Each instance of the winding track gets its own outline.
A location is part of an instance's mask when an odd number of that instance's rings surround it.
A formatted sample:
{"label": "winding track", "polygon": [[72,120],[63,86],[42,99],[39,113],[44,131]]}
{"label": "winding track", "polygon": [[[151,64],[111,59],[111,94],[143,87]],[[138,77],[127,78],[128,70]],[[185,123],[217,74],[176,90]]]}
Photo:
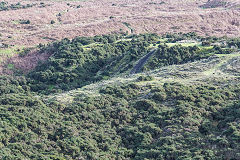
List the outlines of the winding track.
{"label": "winding track", "polygon": [[153,55],[157,49],[152,49],[150,52],[140,59],[138,63],[134,66],[130,73],[130,74],[134,74],[139,73],[146,62],[147,62],[151,55]]}

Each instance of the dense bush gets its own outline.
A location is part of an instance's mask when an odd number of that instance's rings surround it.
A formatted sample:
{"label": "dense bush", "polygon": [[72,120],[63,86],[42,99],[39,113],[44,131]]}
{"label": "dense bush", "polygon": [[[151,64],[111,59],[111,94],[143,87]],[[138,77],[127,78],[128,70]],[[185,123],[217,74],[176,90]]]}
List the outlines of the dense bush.
{"label": "dense bush", "polygon": [[[91,37],[77,37],[72,40],[66,39],[47,45],[47,46],[39,44],[40,52],[52,53],[52,56],[43,64],[39,64],[37,68],[28,76],[31,80],[31,89],[34,91],[42,91],[45,93],[61,92],[65,90],[69,90],[80,87],[101,80],[105,79],[105,80],[114,75],[132,73],[131,71],[141,59],[151,51],[151,45],[155,45],[157,49],[143,65],[139,70],[150,70],[169,65],[180,64],[207,58],[214,54],[230,54],[235,50],[224,46],[215,45],[212,47],[190,46],[188,47],[177,45],[170,47],[163,43],[157,43],[161,37],[160,37],[155,34],[141,34],[139,35],[107,35]],[[172,38],[177,39],[193,39],[200,38],[194,33],[188,33],[186,34],[168,34],[164,36],[169,40]],[[218,38],[210,38],[202,38],[202,41],[218,41]],[[140,77],[140,81],[144,81],[148,79],[148,77]]]}
{"label": "dense bush", "polygon": [[167,34],[163,35],[163,38],[167,38],[167,42],[172,43],[178,42],[179,41],[188,39],[190,40],[195,39],[199,39],[200,37],[194,32],[190,32],[188,33],[173,33],[175,34],[171,33],[165,33]]}
{"label": "dense bush", "polygon": [[140,76],[140,78],[139,76],[137,80],[140,81],[149,81],[154,80],[154,77],[150,76]]}
{"label": "dense bush", "polygon": [[[237,83],[225,85],[212,85],[207,82],[185,85],[178,83],[163,83],[151,76],[144,75],[132,80],[128,83],[119,85],[118,81],[112,85],[108,84],[88,90],[88,87],[69,92],[47,95],[40,93],[53,93],[80,87],[111,76],[116,73],[127,73],[138,60],[149,51],[150,45],[158,42],[158,36],[151,34],[142,35],[116,35],[88,37],[79,37],[72,40],[67,39],[47,45],[39,45],[41,52],[53,53],[46,63],[38,65],[36,69],[26,76],[0,76],[0,159],[53,159],[57,160],[72,159],[89,159],[93,160],[120,159],[153,159],[175,160],[180,159],[240,159],[240,129],[239,125],[240,113],[240,103],[239,99],[240,87]],[[149,69],[172,64],[179,64],[207,57],[212,54],[219,53],[225,48],[216,46],[208,48],[175,46],[171,47],[160,44],[158,49],[146,65]],[[188,37],[194,37],[194,34],[187,34]]]}
{"label": "dense bush", "polygon": [[156,52],[150,59],[145,66],[145,70],[150,70],[164,66],[168,65],[177,64],[188,63],[186,62],[195,61],[201,59],[206,58],[212,55],[212,50],[207,50],[207,51],[196,46],[191,47],[184,47],[180,45],[172,46],[174,47],[169,47],[166,45],[159,45],[158,49]]}
{"label": "dense bush", "polygon": [[[54,92],[58,92],[62,90],[68,90],[80,87],[93,82],[108,78],[114,75],[130,72],[142,57],[151,51],[151,45],[156,45],[160,37],[154,34],[142,34],[138,35],[130,35],[126,36],[122,35],[107,35],[91,37],[78,37],[71,40],[67,39],[47,45],[39,45],[41,52],[45,52],[52,53],[52,55],[47,62],[38,66],[29,76],[32,80],[32,91],[38,91],[43,90],[47,93]],[[140,67],[144,70],[148,70],[157,68],[168,65],[186,63],[190,61],[193,61],[208,57],[214,54],[230,53],[233,51],[228,48],[224,49],[220,46],[216,46],[212,48],[203,48],[195,46],[183,47],[185,46],[177,45],[170,47],[160,43],[155,52],[143,67]],[[186,38],[196,38],[195,33],[188,33],[190,34],[177,35],[177,37]],[[171,35],[166,35],[167,38],[171,38]],[[172,37],[176,37],[176,35],[172,35]]]}
{"label": "dense bush", "polygon": [[19,20],[19,23],[22,24],[30,24],[31,23],[30,20]]}
{"label": "dense bush", "polygon": [[232,38],[234,39],[229,39],[227,42],[227,43],[229,47],[233,47],[240,48],[240,39],[238,38]]}
{"label": "dense bush", "polygon": [[156,39],[156,35],[147,35],[133,35],[131,41],[116,41],[123,35],[96,36],[91,38],[85,37],[78,37],[72,40],[65,39],[47,46],[39,45],[41,52],[45,52],[52,53],[52,55],[47,62],[38,66],[29,76],[32,80],[32,90],[37,91],[44,90],[48,92],[53,92],[59,89],[64,90],[68,90],[82,86],[90,83],[96,81],[107,78],[109,76],[114,74],[126,72],[132,68],[134,63],[144,54],[148,51],[147,47]]}
{"label": "dense bush", "polygon": [[23,5],[19,2],[15,4],[12,4],[8,5],[8,2],[1,1],[0,4],[0,11],[10,10],[10,9],[12,10],[23,9],[32,7],[36,4],[29,4]]}
{"label": "dense bush", "polygon": [[1,116],[0,151],[1,159],[83,159],[177,159],[222,159],[233,158],[240,159],[240,154],[239,138],[240,133],[239,122],[239,115],[240,107],[238,98],[239,96],[239,86],[220,88],[198,85],[189,87],[176,83],[166,83],[163,85],[139,85],[132,83],[120,86],[106,86],[100,90],[100,96],[87,96],[75,94],[72,102],[62,103],[52,99],[41,100],[26,90],[22,89],[25,84],[25,80],[20,77],[16,80],[9,78],[3,77],[1,83],[5,85],[9,84],[7,88],[13,88],[14,92],[4,91],[0,97],[1,105],[0,110]]}
{"label": "dense bush", "polygon": [[0,11],[3,11],[8,9],[7,6],[8,3],[3,1],[1,1],[0,4]]}

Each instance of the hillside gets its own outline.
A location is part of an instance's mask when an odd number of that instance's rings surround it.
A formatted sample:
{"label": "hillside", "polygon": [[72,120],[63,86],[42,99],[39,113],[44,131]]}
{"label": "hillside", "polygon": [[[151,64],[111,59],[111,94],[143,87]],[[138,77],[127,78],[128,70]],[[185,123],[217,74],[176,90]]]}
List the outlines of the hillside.
{"label": "hillside", "polygon": [[0,0],[0,160],[240,160],[240,0],[235,0]]}
{"label": "hillside", "polygon": [[105,160],[110,159],[162,159],[166,160],[189,159],[230,159],[235,160],[240,159],[240,120],[240,76],[239,72],[240,66],[240,42],[239,38],[215,37],[201,37],[194,33],[180,34],[167,34],[160,36],[156,34],[143,34],[135,35],[117,34],[89,37],[77,37],[71,40],[65,39],[44,45],[40,45],[27,52],[21,52],[20,57],[25,60],[33,53],[38,57],[42,55],[49,55],[34,67],[23,66],[13,58],[5,66],[5,74],[0,76],[0,131],[0,159],[50,159],[54,160],[73,159]]}
{"label": "hillside", "polygon": [[[220,37],[224,36],[233,37],[239,37],[239,7],[240,3],[236,0],[200,0],[196,1],[192,0],[165,0],[161,1],[157,0],[135,0],[131,1],[121,0],[45,0],[0,0],[0,62],[6,62],[10,57],[14,57],[13,61],[18,64],[17,66],[25,67],[28,70],[36,67],[38,61],[43,61],[49,58],[49,54],[39,56],[34,52],[24,59],[16,56],[29,48],[34,48],[40,44],[46,44],[61,40],[65,38],[72,39],[78,36],[93,36],[105,34],[129,34],[156,33],[160,35],[168,33],[182,33],[194,32],[202,36],[215,36]],[[4,69],[2,63],[0,63],[0,73],[6,72],[12,74]]]}
{"label": "hillside", "polygon": [[16,47],[34,46],[40,43],[46,43],[65,38],[73,38],[76,36],[90,36],[115,33],[132,33],[136,34],[149,32],[161,34],[169,32],[174,33],[183,32],[185,33],[193,31],[201,35],[220,36],[229,36],[234,37],[239,36],[239,1],[233,0],[203,0],[194,1],[194,0],[143,0],[136,0],[132,1],[122,0],[73,0],[21,0],[0,0],[0,28],[1,30],[0,43],[18,46]]}

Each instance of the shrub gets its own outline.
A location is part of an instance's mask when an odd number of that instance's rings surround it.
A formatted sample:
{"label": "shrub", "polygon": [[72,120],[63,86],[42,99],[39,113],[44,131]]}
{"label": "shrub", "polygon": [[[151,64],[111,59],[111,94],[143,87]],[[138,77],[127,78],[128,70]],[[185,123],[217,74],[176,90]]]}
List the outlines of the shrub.
{"label": "shrub", "polygon": [[140,81],[150,81],[154,80],[154,77],[150,76],[139,76],[137,80]]}
{"label": "shrub", "polygon": [[156,105],[153,101],[149,100],[140,100],[139,102],[138,100],[134,106],[136,109],[141,110],[146,110],[144,111],[151,109],[151,108],[155,108],[155,104]]}
{"label": "shrub", "polygon": [[19,23],[22,24],[30,24],[31,23],[30,20],[20,20]]}
{"label": "shrub", "polygon": [[152,98],[157,101],[160,101],[161,102],[166,100],[167,98],[167,96],[165,92],[158,92],[154,93],[154,94]]}

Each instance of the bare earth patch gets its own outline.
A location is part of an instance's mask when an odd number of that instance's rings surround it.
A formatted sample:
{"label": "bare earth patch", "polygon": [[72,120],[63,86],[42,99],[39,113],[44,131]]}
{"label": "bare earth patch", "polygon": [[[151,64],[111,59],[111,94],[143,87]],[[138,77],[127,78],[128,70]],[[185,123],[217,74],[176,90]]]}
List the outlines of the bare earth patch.
{"label": "bare earth patch", "polygon": [[[0,74],[10,74],[10,75],[14,73],[13,70],[20,70],[24,73],[27,73],[32,70],[37,66],[39,62],[43,62],[47,60],[50,56],[52,54],[46,53],[41,53],[41,54],[36,51],[37,50],[32,50],[32,51],[27,54],[28,55],[23,56],[17,55],[11,58],[7,59],[4,63],[0,65]],[[10,68],[8,67],[9,65],[13,67],[14,68]]]}

